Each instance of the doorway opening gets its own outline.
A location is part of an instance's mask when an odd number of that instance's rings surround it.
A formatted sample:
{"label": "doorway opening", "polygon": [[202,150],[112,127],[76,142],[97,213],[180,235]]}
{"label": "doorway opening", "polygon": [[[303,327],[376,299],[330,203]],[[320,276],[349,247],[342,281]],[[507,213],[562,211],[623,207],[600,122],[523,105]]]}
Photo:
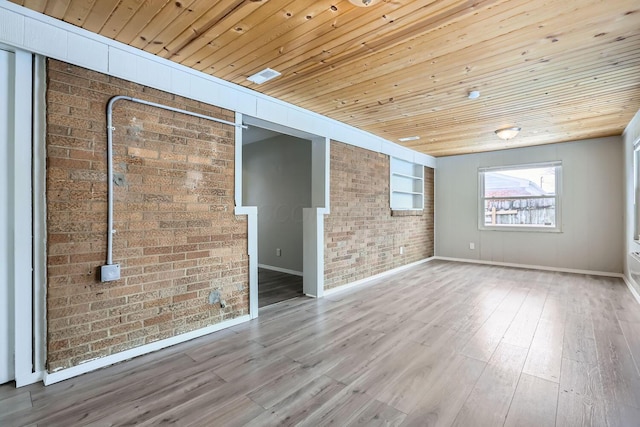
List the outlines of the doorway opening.
{"label": "doorway opening", "polygon": [[242,160],[243,180],[242,197],[244,206],[257,206],[258,262],[258,307],[260,308],[303,295],[304,260],[303,255],[303,210],[312,206],[311,190],[312,186],[312,141],[310,140],[255,126],[250,126],[242,132]]}

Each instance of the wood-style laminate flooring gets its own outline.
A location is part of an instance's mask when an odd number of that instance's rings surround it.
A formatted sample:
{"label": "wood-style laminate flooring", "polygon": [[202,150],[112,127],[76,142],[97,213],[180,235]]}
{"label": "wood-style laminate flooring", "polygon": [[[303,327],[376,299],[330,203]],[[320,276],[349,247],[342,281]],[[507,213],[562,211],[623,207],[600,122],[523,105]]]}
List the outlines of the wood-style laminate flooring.
{"label": "wood-style laminate flooring", "polygon": [[303,278],[300,276],[259,268],[258,271],[258,302],[260,308],[290,299],[303,296]]}
{"label": "wood-style laminate flooring", "polygon": [[640,308],[621,279],[438,261],[429,262],[365,286],[318,300],[298,298],[261,310],[259,319],[105,369],[46,387],[34,385],[15,390],[9,385],[0,386],[0,425],[4,427],[28,425],[51,426],[157,425],[212,426],[334,425],[471,426],[639,426],[640,418]]}

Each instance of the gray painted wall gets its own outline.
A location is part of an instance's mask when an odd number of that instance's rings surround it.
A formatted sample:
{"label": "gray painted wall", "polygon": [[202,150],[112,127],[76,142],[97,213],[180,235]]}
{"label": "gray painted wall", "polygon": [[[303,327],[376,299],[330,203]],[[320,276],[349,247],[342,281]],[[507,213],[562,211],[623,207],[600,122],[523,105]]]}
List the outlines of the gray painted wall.
{"label": "gray painted wall", "polygon": [[634,182],[633,145],[640,137],[640,111],[638,111],[623,133],[624,147],[625,192],[625,216],[624,237],[625,241],[624,248],[624,273],[639,294],[640,292],[640,283],[637,281],[640,274],[640,262],[629,255],[632,252],[640,252],[640,242],[634,240]]}
{"label": "gray painted wall", "polygon": [[[311,207],[311,141],[284,135],[275,137],[243,146],[243,205],[258,207],[258,263],[298,272],[303,272],[303,235],[302,208]],[[281,256],[276,256],[276,248],[281,248]]]}
{"label": "gray painted wall", "polygon": [[[620,136],[565,143],[450,157],[438,158],[436,174],[436,256],[597,271],[621,273],[623,268],[623,145]],[[478,226],[478,167],[534,163],[561,160],[563,164],[562,211],[562,233],[514,231],[479,231]],[[475,245],[475,250],[469,249],[472,241]]]}

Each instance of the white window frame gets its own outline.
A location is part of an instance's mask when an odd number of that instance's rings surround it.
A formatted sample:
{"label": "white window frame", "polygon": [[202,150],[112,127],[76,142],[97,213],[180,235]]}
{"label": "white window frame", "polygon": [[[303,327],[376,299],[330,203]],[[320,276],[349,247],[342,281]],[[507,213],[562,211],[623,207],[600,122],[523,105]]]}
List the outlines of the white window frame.
{"label": "white window frame", "polygon": [[634,223],[633,240],[640,243],[640,137],[634,142],[633,161],[634,185]]}
{"label": "white window frame", "polygon": [[[562,161],[548,161],[546,162],[523,164],[502,166],[484,167],[478,168],[478,230],[503,231],[551,232],[562,232],[562,210],[561,206],[562,196]],[[555,167],[555,185],[556,189],[555,196],[556,203],[555,204],[555,226],[546,226],[518,224],[485,225],[485,181],[484,177],[486,172],[494,172],[538,168],[543,168],[546,167]],[[525,198],[549,198],[549,196],[522,197]],[[504,197],[512,199],[514,197]]]}

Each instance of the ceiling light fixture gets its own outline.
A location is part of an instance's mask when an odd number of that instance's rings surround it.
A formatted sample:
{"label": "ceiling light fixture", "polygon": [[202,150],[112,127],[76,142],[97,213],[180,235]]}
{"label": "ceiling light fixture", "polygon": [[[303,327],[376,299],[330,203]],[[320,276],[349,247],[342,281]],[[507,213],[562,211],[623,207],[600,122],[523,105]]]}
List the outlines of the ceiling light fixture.
{"label": "ceiling light fixture", "polygon": [[379,0],[348,0],[354,5],[360,7],[368,7],[374,5]]}
{"label": "ceiling light fixture", "polygon": [[267,68],[247,78],[250,81],[257,84],[261,84],[267,81],[277,77],[281,75],[281,73],[269,68]]}
{"label": "ceiling light fixture", "polygon": [[472,91],[471,90],[468,94],[468,99],[474,100],[480,97],[480,92],[476,90]]}
{"label": "ceiling light fixture", "polygon": [[407,137],[399,138],[400,143],[401,142],[404,142],[418,140],[421,138],[418,136],[410,136],[412,137]]}
{"label": "ceiling light fixture", "polygon": [[508,140],[517,136],[521,129],[520,127],[507,127],[509,128],[504,128],[496,130],[495,132],[498,137],[504,140]]}

